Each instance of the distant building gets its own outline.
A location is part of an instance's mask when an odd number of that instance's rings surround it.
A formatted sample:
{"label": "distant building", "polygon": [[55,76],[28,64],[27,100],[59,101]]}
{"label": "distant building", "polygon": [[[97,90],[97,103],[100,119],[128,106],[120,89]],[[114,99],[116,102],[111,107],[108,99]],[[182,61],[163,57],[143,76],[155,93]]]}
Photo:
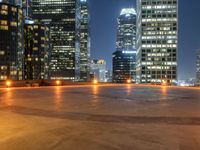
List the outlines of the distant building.
{"label": "distant building", "polygon": [[25,39],[24,50],[25,50],[24,55],[25,56],[24,61],[24,79],[27,80],[34,80],[49,79],[49,62],[50,48],[51,48],[49,40],[50,36],[49,28],[45,25],[39,24],[34,24],[26,22],[25,26],[24,27],[24,35]]}
{"label": "distant building", "polygon": [[80,81],[80,36],[81,16],[80,0],[33,0],[31,5],[32,9],[32,16],[35,22],[44,24],[49,26],[50,30],[52,45],[51,59],[50,66],[50,76],[51,80],[58,79],[73,81]]}
{"label": "distant building", "polygon": [[198,50],[197,53],[197,60],[196,63],[197,61],[196,66],[196,84],[200,86],[200,50]]}
{"label": "distant building", "polygon": [[131,79],[133,83],[134,81],[135,83],[135,78],[134,78],[136,74],[135,71],[136,64],[135,63],[136,60],[135,53],[136,55],[135,51],[117,51],[113,53],[113,82],[118,83],[124,83],[129,79]]}
{"label": "distant building", "polygon": [[23,41],[23,15],[22,10],[20,6],[16,6],[18,5],[18,3],[14,3],[14,1],[11,3],[7,2],[7,4],[5,0],[2,2],[1,0],[0,5],[0,80],[8,80],[6,79],[15,80],[22,80],[23,78],[23,54],[24,50]]}
{"label": "distant building", "polygon": [[80,36],[80,81],[87,81],[89,80],[90,68],[90,23],[90,17],[88,5],[88,1],[86,0],[82,0],[80,1],[81,11],[81,19]]}
{"label": "distant building", "polygon": [[112,71],[107,69],[106,72],[106,82],[112,82]]}
{"label": "distant building", "polygon": [[170,84],[177,84],[177,64],[178,42],[178,0],[137,0],[137,14],[138,12],[137,21],[137,80],[138,83],[154,83],[159,84],[163,82],[163,80],[167,81]]}
{"label": "distant building", "polygon": [[90,66],[90,73],[92,77],[96,79],[100,82],[107,82],[106,77],[107,70],[106,67],[106,61],[104,60],[92,60]]}
{"label": "distant building", "polygon": [[135,9],[131,8],[126,8],[128,9],[122,9],[121,13],[118,19],[118,28],[117,35],[116,48],[116,52],[113,53],[113,82],[119,83],[123,83],[130,79],[133,81],[131,82],[135,82],[136,76],[136,13]]}
{"label": "distant building", "polygon": [[178,79],[178,84],[176,85],[183,86],[194,86],[195,85],[195,81],[197,81],[193,78],[187,78],[189,79],[179,80]]}

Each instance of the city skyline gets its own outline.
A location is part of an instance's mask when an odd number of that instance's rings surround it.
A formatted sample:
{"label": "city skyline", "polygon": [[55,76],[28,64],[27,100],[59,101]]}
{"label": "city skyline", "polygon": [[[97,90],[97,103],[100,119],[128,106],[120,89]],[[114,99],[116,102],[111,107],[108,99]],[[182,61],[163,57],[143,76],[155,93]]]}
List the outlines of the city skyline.
{"label": "city skyline", "polygon": [[[116,41],[117,33],[117,12],[125,8],[135,8],[136,2],[135,0],[117,1],[112,0],[108,2],[102,1],[99,4],[97,1],[85,0],[84,1],[80,0],[82,3],[89,2],[89,7],[91,10],[91,25],[87,26],[91,28],[91,41],[92,45],[91,50],[91,59],[105,59],[108,63],[108,67],[111,71],[112,54],[115,50],[114,45]],[[178,49],[178,80],[182,79],[195,78],[196,74],[195,72],[196,66],[195,61],[196,55],[195,51],[199,48],[199,30],[197,25],[198,23],[196,16],[191,14],[191,11],[196,14],[195,10],[198,10],[199,2],[193,0],[192,6],[186,9],[185,10],[186,4],[183,0],[179,4],[179,22],[179,26],[175,28],[179,31]],[[57,54],[57,46],[53,46],[52,55],[55,56],[55,59],[51,59],[52,66],[50,67],[51,73],[55,71],[56,75],[52,79],[72,79],[78,81],[79,79],[80,62],[78,61],[80,54],[79,31],[77,36],[73,36],[76,44],[72,44],[70,47],[71,51],[68,53],[64,53],[58,57]],[[44,12],[38,11],[37,10],[39,6],[36,1],[33,0],[31,6],[33,10],[33,19],[37,21],[45,22],[45,24],[48,24],[50,19],[43,18]],[[75,33],[78,29],[78,25],[84,26],[85,29],[81,30],[85,32],[87,28],[84,24],[80,24],[80,15],[78,9],[77,10],[77,14],[75,11],[75,23],[73,24],[73,19],[68,20],[71,26],[71,29],[76,28],[75,30],[69,31]],[[85,49],[81,59],[84,65],[81,69],[87,71],[87,63],[86,59],[90,57],[90,53],[86,54],[87,49]],[[56,37],[59,42],[53,42],[54,45],[59,43],[64,43],[64,39],[63,42],[59,36],[59,41],[57,35],[51,34],[53,41],[54,41]],[[85,42],[90,39],[85,36],[86,40],[83,39],[82,46],[86,46],[91,45]],[[64,62],[65,55],[69,55],[69,62],[66,58]],[[81,11],[85,13],[87,17],[87,11],[84,10],[86,7]],[[99,11],[103,6],[106,6],[103,11]],[[51,31],[57,31],[57,26],[53,29]],[[71,54],[73,48],[75,50],[75,54]],[[16,1],[18,5],[19,3],[21,7],[20,1]],[[81,33],[81,35],[87,35],[87,33]],[[64,77],[58,77],[63,73]],[[51,18],[49,15],[44,17]],[[44,4],[39,2],[38,4],[42,5]],[[79,8],[77,2],[76,8]],[[65,18],[61,21],[67,21]],[[65,52],[60,49],[59,52]],[[58,66],[53,63],[57,62]],[[37,15],[41,13],[41,17]],[[72,2],[75,4],[76,0]],[[49,7],[47,8],[53,10],[53,9]],[[95,7],[98,6],[99,10]],[[5,0],[0,2],[6,2]],[[56,50],[55,54],[53,50]],[[176,75],[175,73],[170,75]],[[74,65],[72,65],[72,60],[73,62]],[[53,5],[53,3],[48,3]],[[190,10],[193,7],[192,11]],[[139,48],[137,51],[139,52]],[[76,58],[75,60],[72,58]],[[84,77],[85,79],[88,77]],[[58,22],[54,23],[57,24]],[[72,7],[69,8],[72,9]],[[71,38],[68,39],[71,40]]]}
{"label": "city skyline", "polygon": [[[116,2],[116,0],[112,0],[108,1],[104,0],[98,1],[89,1],[91,11],[91,37],[92,41],[91,42],[91,57],[99,59],[100,58],[107,60],[108,68],[111,69],[112,67],[112,59],[111,61],[112,54],[115,50],[115,39],[117,32],[117,14],[119,14],[122,8],[132,7],[136,8],[136,1],[132,0],[120,0]],[[196,78],[195,68],[196,70],[196,49],[200,49],[200,38],[197,36],[200,35],[200,30],[198,27],[198,23],[199,21],[195,19],[198,9],[200,5],[200,2],[196,0],[191,0],[194,2],[192,3],[188,1],[184,0],[179,2],[179,42],[178,47],[179,45],[178,60],[178,79]],[[102,7],[104,10],[102,13]],[[102,30],[99,32],[99,28]]]}

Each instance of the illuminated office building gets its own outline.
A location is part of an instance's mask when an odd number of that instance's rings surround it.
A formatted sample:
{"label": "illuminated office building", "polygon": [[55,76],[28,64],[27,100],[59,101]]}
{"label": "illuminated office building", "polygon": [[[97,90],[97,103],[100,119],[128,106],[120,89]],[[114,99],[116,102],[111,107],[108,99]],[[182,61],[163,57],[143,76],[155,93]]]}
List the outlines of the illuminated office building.
{"label": "illuminated office building", "polygon": [[1,1],[0,4],[0,80],[8,80],[6,79],[13,80],[22,80],[23,78],[23,50],[24,52],[23,45],[23,16],[21,7],[14,1],[10,3],[7,1]]}
{"label": "illuminated office building", "polygon": [[104,60],[92,60],[90,66],[90,74],[93,75],[93,78],[98,80],[100,82],[107,82],[107,78],[106,74],[107,76],[106,61]]}
{"label": "illuminated office building", "polygon": [[137,21],[137,26],[138,24],[137,31],[137,82],[142,83],[152,83],[159,84],[165,81],[171,84],[176,84],[177,80],[177,58],[178,44],[177,46],[178,40],[178,0],[137,0],[137,14],[138,12]]}
{"label": "illuminated office building", "polygon": [[60,79],[65,80],[76,81],[80,79],[80,0],[50,0],[52,1],[46,0],[32,0],[32,16],[35,22],[44,24],[50,27],[50,31],[52,46],[50,66],[50,78],[54,80],[55,79]]}
{"label": "illuminated office building", "polygon": [[81,21],[80,38],[80,81],[87,81],[89,80],[90,68],[90,30],[89,23],[90,19],[89,14],[88,1],[86,0],[81,0],[80,7],[81,5]]}
{"label": "illuminated office building", "polygon": [[113,53],[113,82],[118,83],[123,83],[127,82],[127,80],[131,79],[133,83],[134,81],[135,83],[135,78],[134,78],[136,75],[135,68],[136,70],[136,60],[135,51],[129,51],[131,52],[123,51],[117,51]]}
{"label": "illuminated office building", "polygon": [[49,79],[49,63],[50,47],[49,36],[50,38],[49,29],[47,26],[40,24],[34,24],[26,22],[26,23],[24,26],[24,37],[25,41],[24,56],[25,54],[24,63],[24,79],[27,80],[34,80]]}
{"label": "illuminated office building", "polygon": [[200,87],[200,50],[198,50],[197,53],[197,60],[196,69],[196,73],[197,77],[196,75],[196,81],[197,85],[199,85]]}
{"label": "illuminated office building", "polygon": [[136,31],[136,13],[135,9],[131,8],[126,8],[128,9],[122,9],[121,13],[118,19],[118,28],[117,35],[116,48],[116,52],[113,53],[113,82],[122,83],[126,82],[129,78],[130,80],[131,78],[132,82],[135,82],[136,76]]}

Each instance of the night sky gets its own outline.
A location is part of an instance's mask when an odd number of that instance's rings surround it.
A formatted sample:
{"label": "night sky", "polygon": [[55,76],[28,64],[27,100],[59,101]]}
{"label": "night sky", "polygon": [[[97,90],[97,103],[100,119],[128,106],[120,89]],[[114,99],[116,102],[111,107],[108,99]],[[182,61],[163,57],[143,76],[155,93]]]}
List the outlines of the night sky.
{"label": "night sky", "polygon": [[[115,46],[117,27],[117,18],[119,15],[122,8],[133,7],[137,6],[135,0],[89,0],[91,19],[91,50],[92,58],[99,59],[106,59],[108,68],[111,69],[112,67],[112,54],[115,50]],[[195,78],[195,66],[196,58],[195,54],[197,49],[200,49],[200,0],[179,0],[179,52],[178,73],[179,79]]]}

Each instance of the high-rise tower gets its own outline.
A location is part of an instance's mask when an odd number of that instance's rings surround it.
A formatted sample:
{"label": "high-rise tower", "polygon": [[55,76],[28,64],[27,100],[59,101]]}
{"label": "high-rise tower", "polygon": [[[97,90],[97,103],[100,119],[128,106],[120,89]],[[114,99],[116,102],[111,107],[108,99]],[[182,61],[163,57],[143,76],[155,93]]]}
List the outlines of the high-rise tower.
{"label": "high-rise tower", "polygon": [[87,81],[89,80],[90,68],[90,23],[90,16],[89,12],[88,1],[86,0],[80,0],[81,12],[81,20],[80,37],[80,81]]}
{"label": "high-rise tower", "polygon": [[76,81],[80,79],[80,22],[81,18],[80,13],[80,0],[50,0],[52,1],[46,0],[32,0],[32,16],[36,23],[39,22],[49,26],[52,44],[51,60],[50,65],[50,79],[61,79],[65,80]]}
{"label": "high-rise tower", "polygon": [[[24,79],[27,80],[36,80],[49,79],[49,58],[51,47],[50,41],[49,28],[45,25],[33,23],[31,22],[33,21],[27,20],[24,26],[24,42],[25,40],[24,49]],[[30,23],[27,22],[30,21]]]}
{"label": "high-rise tower", "polygon": [[21,7],[16,3],[17,1],[5,1],[1,2],[0,3],[0,80],[8,80],[6,79],[13,80],[22,80],[23,78],[23,51],[24,53],[23,44],[23,16]]}
{"label": "high-rise tower", "polygon": [[136,65],[136,13],[135,9],[131,8],[126,8],[128,9],[122,9],[121,13],[118,19],[118,29],[117,34],[116,49],[117,51],[113,53],[113,82],[116,82],[121,83],[125,82],[129,79],[133,81],[131,82],[135,82],[136,74],[136,69],[135,71]]}
{"label": "high-rise tower", "polygon": [[154,83],[159,84],[164,81],[170,84],[176,84],[177,80],[177,63],[178,41],[178,0],[137,0],[137,14],[138,12],[137,21],[137,78],[137,82],[142,83]]}

